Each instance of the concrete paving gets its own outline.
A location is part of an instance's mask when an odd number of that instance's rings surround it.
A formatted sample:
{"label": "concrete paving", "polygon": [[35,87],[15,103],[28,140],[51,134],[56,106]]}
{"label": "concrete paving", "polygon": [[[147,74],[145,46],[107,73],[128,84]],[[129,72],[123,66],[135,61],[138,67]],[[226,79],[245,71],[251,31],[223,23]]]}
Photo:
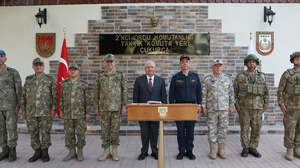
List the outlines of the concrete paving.
{"label": "concrete paving", "polygon": [[[214,160],[209,159],[209,146],[206,135],[195,136],[194,145],[194,152],[196,159],[192,161],[186,157],[182,160],[176,160],[176,156],[178,153],[178,149],[176,137],[171,135],[164,136],[165,154],[165,168],[247,168],[295,168],[300,167],[300,158],[294,158],[294,161],[287,161],[285,158],[286,149],[283,145],[283,134],[268,135],[261,135],[258,151],[262,154],[262,158],[256,158],[250,155],[246,158],[240,156],[242,149],[240,145],[240,138],[238,134],[227,135],[227,142],[225,150],[227,155],[227,159],[222,159],[218,158]],[[85,161],[79,162],[75,159],[68,162],[62,162],[63,158],[68,154],[68,150],[65,148],[64,135],[52,135],[52,145],[49,149],[50,157],[51,161],[43,163],[41,159],[33,163],[28,162],[28,160],[34,153],[30,145],[30,134],[19,134],[19,139],[17,149],[17,160],[14,162],[10,162],[6,159],[0,162],[0,168],[6,168],[4,167],[15,168],[19,167],[24,168],[95,168],[93,167],[102,168],[157,168],[157,161],[151,156],[146,157],[146,159],[142,161],[138,161],[137,159],[140,153],[141,143],[140,136],[120,136],[120,146],[118,150],[120,161],[115,162],[111,159],[101,162],[97,160],[101,155],[103,151],[101,147],[102,141],[99,136],[89,135],[86,138],[87,144],[84,149]],[[148,153],[151,154],[151,150],[149,149]]]}

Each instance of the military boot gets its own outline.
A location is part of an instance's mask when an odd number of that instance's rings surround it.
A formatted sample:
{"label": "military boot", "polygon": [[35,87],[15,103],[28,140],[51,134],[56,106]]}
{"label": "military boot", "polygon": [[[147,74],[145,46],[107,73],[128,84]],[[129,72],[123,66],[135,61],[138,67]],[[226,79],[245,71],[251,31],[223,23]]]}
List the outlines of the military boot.
{"label": "military boot", "polygon": [[300,147],[295,147],[294,150],[294,156],[300,158]]}
{"label": "military boot", "polygon": [[118,146],[119,145],[113,145],[112,148],[112,157],[114,161],[119,161],[119,158],[117,150]]}
{"label": "military boot", "polygon": [[4,159],[9,157],[9,147],[7,146],[3,147],[2,148],[2,152],[0,154],[0,161],[4,160]]}
{"label": "military boot", "polygon": [[104,161],[111,156],[110,151],[110,147],[106,148],[105,147],[103,154],[102,153],[101,158],[100,156],[98,160],[100,161]]}
{"label": "military boot", "polygon": [[216,144],[212,142],[210,142],[210,153],[209,158],[212,159],[216,159]]}
{"label": "military boot", "polygon": [[251,148],[251,146],[249,149],[249,153],[253,155],[253,156],[258,158],[262,156],[261,155],[257,150],[256,148]]}
{"label": "military boot", "polygon": [[40,148],[39,148],[37,149],[36,149],[34,154],[29,160],[29,162],[34,162],[38,160],[38,158],[42,158],[42,153]]}
{"label": "military boot", "polygon": [[42,149],[42,158],[43,162],[48,162],[50,159],[48,151],[48,148],[44,149]]}
{"label": "military boot", "polygon": [[225,143],[219,143],[218,146],[218,153],[221,159],[226,159],[227,157],[227,156],[224,149],[225,147]]}
{"label": "military boot", "polygon": [[68,154],[63,160],[64,161],[70,161],[72,159],[77,157],[76,154],[76,152],[75,147],[71,149],[69,149],[69,153]]}
{"label": "military boot", "polygon": [[16,152],[16,147],[9,147],[9,162],[12,162],[16,160],[17,159]]}
{"label": "military boot", "polygon": [[78,155],[77,160],[80,162],[84,160],[83,151],[83,147],[78,147]]}
{"label": "military boot", "polygon": [[290,161],[293,161],[293,150],[295,149],[291,148],[287,148],[287,152],[285,158]]}

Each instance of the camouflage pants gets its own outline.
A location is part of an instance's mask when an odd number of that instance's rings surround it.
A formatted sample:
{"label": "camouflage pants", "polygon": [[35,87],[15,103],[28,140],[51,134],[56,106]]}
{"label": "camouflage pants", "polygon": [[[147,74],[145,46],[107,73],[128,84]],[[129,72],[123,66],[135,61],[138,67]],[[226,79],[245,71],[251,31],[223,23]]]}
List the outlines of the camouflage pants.
{"label": "camouflage pants", "polygon": [[[50,132],[52,128],[52,119],[49,117],[27,117],[27,129],[31,136],[31,147],[35,150],[39,148],[43,149],[47,149],[48,148],[52,145],[51,142],[51,137]],[[41,142],[40,139],[40,133],[41,135]]]}
{"label": "camouflage pants", "polygon": [[[12,147],[16,147],[17,145],[18,137],[18,133],[17,126],[18,118],[16,115],[15,109],[11,111],[0,111],[0,146],[3,147],[7,146]],[[8,138],[8,134],[9,136],[9,141]]]}
{"label": "camouflage pants", "polygon": [[289,108],[285,113],[283,122],[284,122],[284,145],[287,149],[288,148],[300,147],[300,111],[299,109],[295,110],[293,109],[289,110]]}
{"label": "camouflage pants", "polygon": [[107,148],[111,145],[119,145],[119,134],[121,119],[121,115],[119,111],[105,112],[101,111],[100,114],[100,121],[102,133],[101,138],[103,142],[102,147],[103,148]]}
{"label": "camouflage pants", "polygon": [[[64,122],[64,129],[66,137],[65,142],[66,147],[69,149],[71,149],[75,147],[75,146],[80,147],[84,147],[86,144],[85,137],[87,128],[86,124],[86,120],[85,118],[81,118],[79,119],[65,119]],[[77,146],[76,143],[75,133],[76,131],[77,141]]]}
{"label": "camouflage pants", "polygon": [[[257,110],[249,109],[241,109],[239,116],[239,119],[241,130],[240,136],[241,140],[241,146],[244,148],[249,148],[249,147],[253,148],[257,148],[258,146],[260,135],[260,130],[262,126],[262,114],[263,110],[261,109]],[[251,134],[249,139],[249,129],[251,126]],[[250,142],[249,140],[250,138]]]}
{"label": "camouflage pants", "polygon": [[228,111],[222,110],[209,110],[208,113],[207,123],[208,129],[208,142],[211,143],[226,143],[226,139],[228,123]]}

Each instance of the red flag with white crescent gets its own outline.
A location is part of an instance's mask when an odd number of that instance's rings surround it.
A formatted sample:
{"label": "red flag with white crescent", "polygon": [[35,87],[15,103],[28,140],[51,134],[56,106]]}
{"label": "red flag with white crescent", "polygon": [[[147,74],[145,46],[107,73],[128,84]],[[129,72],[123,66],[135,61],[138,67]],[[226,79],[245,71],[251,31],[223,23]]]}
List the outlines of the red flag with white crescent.
{"label": "red flag with white crescent", "polygon": [[60,97],[60,93],[61,81],[65,79],[69,78],[69,74],[68,70],[69,64],[67,50],[66,45],[66,41],[64,38],[61,54],[60,61],[58,71],[56,83],[57,84],[58,96],[58,104],[57,102],[58,108],[57,106],[56,112],[59,118],[61,118],[60,116],[59,107]]}

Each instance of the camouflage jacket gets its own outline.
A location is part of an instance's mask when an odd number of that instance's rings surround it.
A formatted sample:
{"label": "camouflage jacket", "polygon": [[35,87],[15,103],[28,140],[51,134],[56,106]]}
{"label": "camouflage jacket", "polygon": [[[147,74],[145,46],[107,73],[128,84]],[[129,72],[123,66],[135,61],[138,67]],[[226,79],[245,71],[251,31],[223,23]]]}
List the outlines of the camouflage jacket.
{"label": "camouflage jacket", "polygon": [[248,109],[263,109],[263,107],[267,107],[269,104],[269,88],[267,82],[267,80],[265,74],[256,70],[254,74],[252,74],[248,71],[244,71],[238,74],[235,79],[234,82],[233,87],[234,85],[235,106],[240,106],[241,109],[245,108]]}
{"label": "camouflage jacket", "polygon": [[293,109],[300,109],[300,71],[293,68],[294,69],[289,69],[285,71],[282,75],[279,83],[277,95],[278,103],[279,106],[286,106],[286,108]]}
{"label": "camouflage jacket", "polygon": [[209,110],[228,110],[230,106],[231,107],[234,107],[234,98],[233,85],[231,79],[226,75],[222,73],[220,77],[217,77],[213,74],[206,76],[203,81],[202,88],[202,101],[201,105],[203,108],[207,108]]}
{"label": "camouflage jacket", "polygon": [[5,67],[0,73],[0,109],[1,111],[12,110],[14,111],[16,107],[20,105],[22,89],[22,85],[21,78],[17,70],[14,69],[6,66]]}
{"label": "camouflage jacket", "polygon": [[89,87],[87,82],[83,80],[78,78],[77,80],[73,82],[69,78],[65,80],[64,79],[61,83],[60,94],[60,99],[59,108],[60,114],[63,114],[63,118],[66,119],[74,119],[85,118],[85,115],[89,115],[91,112],[91,99],[90,94]]}
{"label": "camouflage jacket", "polygon": [[43,73],[43,75],[38,78],[34,75],[27,76],[23,88],[22,92],[21,105],[21,109],[23,113],[26,112],[27,117],[34,117],[49,116],[50,118],[50,111],[57,108],[57,103],[58,99],[57,94],[57,89],[56,84],[52,77],[49,75]]}
{"label": "camouflage jacket", "polygon": [[94,106],[95,110],[99,109],[101,111],[119,111],[122,109],[126,109],[128,98],[127,85],[127,81],[123,73],[123,72],[114,69],[112,73],[110,75],[106,70],[104,71],[100,71],[98,74],[95,85],[94,96]]}

